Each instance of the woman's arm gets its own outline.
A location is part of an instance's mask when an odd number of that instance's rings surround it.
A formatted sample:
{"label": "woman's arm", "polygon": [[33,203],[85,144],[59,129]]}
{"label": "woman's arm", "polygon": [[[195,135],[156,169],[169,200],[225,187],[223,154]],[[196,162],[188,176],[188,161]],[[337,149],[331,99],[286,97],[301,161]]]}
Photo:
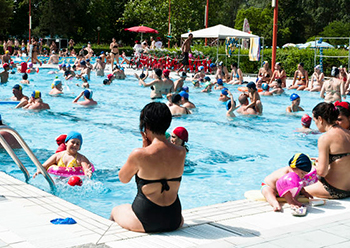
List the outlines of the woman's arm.
{"label": "woman's arm", "polygon": [[318,151],[319,155],[318,156],[318,162],[316,166],[316,170],[318,175],[322,177],[324,177],[328,174],[329,166],[329,145],[327,141],[327,137],[324,135],[323,135],[319,138],[318,143]]}
{"label": "woman's arm", "polygon": [[298,71],[295,71],[293,80],[292,85],[293,87],[294,85],[295,84]]}
{"label": "woman's arm", "polygon": [[119,173],[119,180],[123,183],[128,183],[131,179],[138,171],[138,166],[137,166],[139,158],[140,149],[135,149],[129,156],[126,162],[120,170]]}
{"label": "woman's arm", "polygon": [[92,167],[90,162],[85,156],[81,155],[82,156],[81,161],[81,166],[83,167],[84,175],[90,178],[91,178],[92,174]]}
{"label": "woman's arm", "polygon": [[238,68],[237,71],[239,75],[239,80],[241,85],[243,82],[243,75],[242,70]]}
{"label": "woman's arm", "polygon": [[271,80],[270,78],[269,84],[270,84],[274,81],[276,73],[277,73],[277,70],[275,70],[272,75]]}

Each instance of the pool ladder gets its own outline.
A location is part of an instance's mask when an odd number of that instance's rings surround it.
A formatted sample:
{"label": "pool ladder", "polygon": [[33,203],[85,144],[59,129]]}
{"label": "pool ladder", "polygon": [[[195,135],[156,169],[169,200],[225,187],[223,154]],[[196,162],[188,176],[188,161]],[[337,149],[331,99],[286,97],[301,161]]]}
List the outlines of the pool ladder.
{"label": "pool ladder", "polygon": [[[17,141],[32,161],[36,166],[39,171],[40,171],[47,181],[49,183],[51,190],[55,190],[55,183],[42,165],[22,138],[15,130],[7,126],[0,126],[0,131],[5,131],[11,134]],[[14,152],[10,145],[7,142],[1,134],[0,135],[0,143],[11,157],[24,174],[27,183],[29,181],[30,177],[30,175],[25,167]]]}

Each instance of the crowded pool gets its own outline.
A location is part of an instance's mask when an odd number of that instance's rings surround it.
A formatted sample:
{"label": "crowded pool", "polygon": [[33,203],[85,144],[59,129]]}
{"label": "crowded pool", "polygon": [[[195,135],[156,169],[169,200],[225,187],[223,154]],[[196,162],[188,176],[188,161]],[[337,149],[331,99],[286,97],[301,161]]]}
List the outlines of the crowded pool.
{"label": "crowded pool", "polygon": [[[33,90],[41,91],[43,101],[49,104],[52,109],[39,112],[13,108],[11,104],[0,104],[0,112],[4,123],[15,129],[24,139],[42,164],[55,152],[57,146],[55,138],[74,129],[82,133],[84,141],[81,151],[94,165],[96,170],[91,180],[85,179],[82,187],[72,187],[67,184],[68,179],[56,178],[57,188],[53,193],[48,184],[42,176],[30,180],[29,183],[95,213],[107,218],[112,208],[117,205],[132,202],[136,194],[136,186],[133,179],[129,184],[122,184],[118,178],[118,171],[125,162],[132,149],[142,146],[142,140],[138,128],[140,111],[149,101],[150,89],[141,87],[133,75],[128,75],[126,80],[115,80],[109,87],[102,84],[104,78],[98,77],[92,71],[90,85],[93,92],[93,99],[99,103],[96,107],[82,107],[71,102],[83,89],[75,84],[81,84],[81,80],[64,81],[62,73],[48,74],[52,69],[41,69],[38,73],[29,75],[30,85],[23,85],[23,94],[30,95]],[[286,166],[291,156],[297,152],[307,153],[312,157],[317,156],[317,140],[320,135],[294,133],[295,129],[301,127],[300,118],[305,113],[311,114],[312,108],[321,100],[317,92],[297,92],[301,97],[301,105],[306,112],[287,114],[284,109],[290,104],[289,95],[294,91],[288,90],[282,96],[261,96],[264,111],[262,116],[238,116],[232,120],[227,118],[225,105],[218,101],[219,91],[208,93],[200,93],[201,89],[194,89],[190,80],[185,82],[190,89],[190,100],[197,106],[192,115],[174,118],[168,132],[178,126],[184,126],[189,132],[189,151],[186,161],[185,171],[179,193],[183,208],[187,209],[244,198],[244,192],[253,189],[260,189],[260,185],[265,176],[280,167]],[[0,150],[1,170],[23,181],[25,176],[4,150]],[[21,73],[11,75],[8,83],[0,85],[0,100],[8,100],[12,95],[12,86],[21,81]],[[51,84],[56,75],[64,82],[64,96],[54,98],[48,94],[51,88]],[[32,176],[36,171],[36,167],[20,148],[15,151]],[[239,95],[238,86],[228,85],[236,100]],[[317,129],[313,122],[310,128]]]}

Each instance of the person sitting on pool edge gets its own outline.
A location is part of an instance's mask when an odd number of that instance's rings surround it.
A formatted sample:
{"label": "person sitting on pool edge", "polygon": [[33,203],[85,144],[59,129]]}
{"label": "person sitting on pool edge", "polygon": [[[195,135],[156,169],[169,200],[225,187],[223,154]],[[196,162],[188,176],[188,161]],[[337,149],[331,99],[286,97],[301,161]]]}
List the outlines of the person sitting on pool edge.
{"label": "person sitting on pool edge", "polygon": [[237,111],[239,113],[243,115],[255,115],[258,113],[252,108],[247,108],[248,104],[249,105],[248,97],[249,96],[243,93],[239,96],[238,100],[240,104],[240,106]]}
{"label": "person sitting on pool edge", "polygon": [[299,106],[300,102],[300,97],[296,93],[292,93],[294,94],[291,94],[290,99],[292,102],[292,104],[286,108],[286,112],[293,112],[304,111],[304,109]]}
{"label": "person sitting on pool edge", "polygon": [[172,118],[169,108],[163,103],[153,102],[146,105],[142,110],[140,116],[140,129],[142,137],[142,148],[135,149],[129,156],[126,162],[119,171],[119,180],[123,183],[128,183],[135,175],[138,192],[132,204],[125,204],[113,208],[110,219],[116,222],[122,227],[131,231],[151,233],[157,232],[173,231],[183,226],[183,220],[180,200],[178,194],[182,175],[183,175],[186,152],[185,148],[173,144],[166,139],[165,132],[169,128]]}
{"label": "person sitting on pool edge", "polygon": [[189,152],[189,150],[188,146],[184,143],[188,142],[188,131],[183,127],[176,127],[172,132],[170,138],[170,142],[175,145],[184,147],[186,150],[186,152]]}
{"label": "person sitting on pool edge", "polygon": [[[88,106],[97,105],[97,102],[93,100],[92,95],[93,95],[93,91],[91,89],[87,89],[83,91],[73,100],[73,104],[74,103],[81,105]],[[80,102],[77,101],[83,96],[84,97],[84,101]]]}
{"label": "person sitting on pool edge", "polygon": [[22,108],[26,109],[37,110],[41,110],[50,109],[50,106],[48,104],[44,103],[41,97],[41,92],[36,90],[34,91],[33,91],[30,99],[29,100],[27,105]]}
{"label": "person sitting on pool edge", "polygon": [[[261,192],[265,198],[267,202],[271,205],[274,211],[280,211],[281,207],[276,197],[278,195],[277,188],[277,184],[279,180],[289,180],[292,178],[287,176],[291,174],[296,174],[299,179],[302,179],[311,171],[313,163],[309,157],[309,156],[302,153],[296,153],[289,161],[289,166],[284,167],[277,170],[272,173],[266,177],[261,185]],[[296,188],[298,192],[293,193],[292,190],[285,190],[280,197],[284,197],[289,205],[292,207],[300,207],[303,205],[296,199],[299,195],[298,193],[302,194],[308,198],[313,198],[302,186],[301,189]]]}
{"label": "person sitting on pool edge", "polygon": [[56,78],[53,82],[51,88],[52,86],[52,90],[48,93],[51,95],[58,95],[63,94],[63,91],[61,79],[60,81],[57,76]]}
{"label": "person sitting on pool edge", "polygon": [[188,109],[192,109],[197,107],[193,104],[193,103],[189,101],[189,95],[186,91],[182,91],[178,94],[183,98],[181,98],[182,102],[182,106]]}
{"label": "person sitting on pool edge", "polygon": [[260,100],[260,96],[257,90],[256,85],[254,82],[249,82],[247,85],[248,91],[248,95],[250,99],[250,104],[247,104],[249,105],[245,107],[246,109],[244,110],[247,110],[249,108],[253,108],[256,112],[258,114],[262,114],[262,110],[263,110],[262,104]]}
{"label": "person sitting on pool edge", "polygon": [[174,116],[179,116],[187,114],[192,114],[190,110],[189,110],[185,107],[179,106],[181,105],[181,101],[182,97],[178,94],[174,94],[171,99],[172,104],[168,106],[173,117]]}
{"label": "person sitting on pool edge", "polygon": [[[67,136],[65,140],[66,150],[56,153],[43,163],[42,165],[44,169],[48,170],[50,166],[57,165],[55,166],[62,167],[70,168],[79,167],[83,167],[84,175],[91,178],[93,172],[91,163],[86,157],[78,152],[81,148],[83,141],[81,134],[74,131],[72,131],[67,134]],[[40,169],[33,176],[34,179],[38,174],[42,174],[41,173]]]}

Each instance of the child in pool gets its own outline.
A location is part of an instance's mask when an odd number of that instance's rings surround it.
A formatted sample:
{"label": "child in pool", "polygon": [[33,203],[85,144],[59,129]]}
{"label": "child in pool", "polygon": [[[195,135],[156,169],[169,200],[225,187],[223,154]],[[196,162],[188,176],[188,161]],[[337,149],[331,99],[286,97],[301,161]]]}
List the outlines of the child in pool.
{"label": "child in pool", "polygon": [[[295,173],[301,180],[311,171],[313,162],[311,160],[308,155],[301,153],[297,153],[291,158],[289,162],[289,166],[284,167],[275,171],[269,175],[265,178],[262,184],[261,191],[267,202],[272,206],[274,211],[281,211],[281,206],[277,200],[276,195],[278,194],[277,189],[277,184],[279,180],[283,177],[290,175],[291,173]],[[281,195],[286,199],[287,203],[293,207],[300,207],[303,205],[297,200],[298,194],[293,196],[291,189]],[[314,198],[309,194],[307,193],[303,187],[299,190],[301,194],[308,198]]]}
{"label": "child in pool", "polygon": [[23,84],[30,84],[30,81],[28,79],[28,75],[29,74],[25,73],[22,75],[22,79],[20,83]]}
{"label": "child in pool", "polygon": [[258,91],[254,82],[249,82],[247,85],[248,91],[248,95],[250,99],[250,104],[244,109],[246,110],[249,108],[253,108],[257,113],[258,114],[262,114],[262,103],[261,105],[260,97]]}
{"label": "child in pool", "polygon": [[290,97],[290,102],[291,100],[292,104],[286,108],[286,112],[290,112],[289,113],[293,112],[304,111],[304,109],[298,105],[300,105],[301,98],[300,100],[299,94],[298,96],[296,93],[292,93]]}
{"label": "child in pool", "polygon": [[227,90],[229,97],[230,95],[230,99],[231,100],[227,101],[226,106],[227,111],[226,116],[229,117],[236,117],[236,114],[235,116],[234,111],[240,107],[241,106],[236,106],[236,103],[231,92]]}
{"label": "child in pool", "polygon": [[[50,166],[55,165],[64,167],[68,168],[79,167],[83,167],[84,175],[91,178],[92,174],[92,168],[91,164],[87,158],[83,155],[77,152],[80,150],[83,141],[80,133],[73,131],[71,131],[67,136],[65,140],[66,150],[56,153],[49,158],[42,166],[47,170]],[[33,177],[34,179],[38,174],[42,173],[38,170]]]}
{"label": "child in pool", "polygon": [[308,114],[304,114],[301,119],[301,123],[302,127],[295,130],[295,132],[298,132],[308,134],[316,134],[320,133],[316,131],[311,129],[310,127],[311,125],[312,119]]}
{"label": "child in pool", "polygon": [[174,145],[181,146],[185,147],[187,153],[189,151],[188,147],[185,144],[185,142],[188,142],[188,134],[187,130],[183,127],[176,127],[171,134],[170,138],[170,142],[174,144]]}

